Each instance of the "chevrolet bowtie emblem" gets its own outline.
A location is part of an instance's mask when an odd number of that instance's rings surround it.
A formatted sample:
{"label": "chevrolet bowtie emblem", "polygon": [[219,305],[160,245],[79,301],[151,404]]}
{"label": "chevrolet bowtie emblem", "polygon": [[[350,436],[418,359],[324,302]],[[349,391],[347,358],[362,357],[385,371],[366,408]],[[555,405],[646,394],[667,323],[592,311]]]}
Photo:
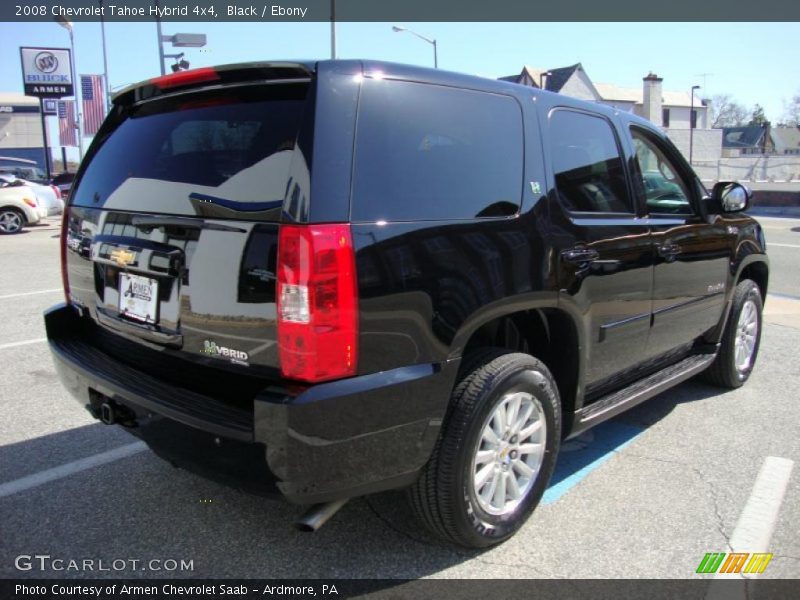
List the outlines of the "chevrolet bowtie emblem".
{"label": "chevrolet bowtie emblem", "polygon": [[122,267],[132,264],[135,260],[136,256],[136,253],[125,249],[114,249],[111,253],[109,258],[117,264]]}

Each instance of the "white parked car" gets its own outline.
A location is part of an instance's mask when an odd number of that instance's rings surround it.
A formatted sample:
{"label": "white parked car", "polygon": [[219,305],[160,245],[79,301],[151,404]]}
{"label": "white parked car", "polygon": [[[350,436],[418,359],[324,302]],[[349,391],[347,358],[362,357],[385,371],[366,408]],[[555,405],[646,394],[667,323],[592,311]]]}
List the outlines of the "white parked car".
{"label": "white parked car", "polygon": [[40,184],[8,174],[0,173],[0,185],[4,182],[13,185],[23,185],[32,189],[36,197],[41,212],[40,217],[44,218],[50,216],[61,214],[64,208],[64,203],[59,188],[53,185]]}
{"label": "white parked car", "polygon": [[31,187],[7,182],[0,179],[0,234],[9,234],[18,233],[24,226],[38,223],[44,210],[40,208],[36,196]]}

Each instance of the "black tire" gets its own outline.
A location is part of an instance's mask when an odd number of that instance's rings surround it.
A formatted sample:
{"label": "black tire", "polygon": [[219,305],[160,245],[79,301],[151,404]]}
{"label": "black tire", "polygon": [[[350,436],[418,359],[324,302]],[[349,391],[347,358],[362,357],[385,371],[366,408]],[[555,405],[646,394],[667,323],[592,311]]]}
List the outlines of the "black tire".
{"label": "black tire", "polygon": [[[0,210],[0,235],[12,235],[20,232],[27,222],[24,213],[16,208],[10,207],[6,207],[1,209]],[[6,224],[7,216],[15,216],[18,220],[18,227],[12,230],[7,227],[11,226]]]}
{"label": "black tire", "polygon": [[[763,309],[763,302],[759,288],[752,280],[745,279],[738,284],[734,292],[730,313],[725,328],[719,352],[715,360],[705,372],[705,379],[715,385],[732,389],[740,387],[746,382],[752,372],[758,353],[763,325],[762,313]],[[736,343],[738,323],[743,309],[748,302],[752,302],[756,307],[757,325],[755,344],[748,366],[740,370],[736,365]]]}
{"label": "black tire", "polygon": [[[483,548],[497,544],[511,537],[524,523],[540,500],[554,469],[561,436],[561,408],[557,386],[550,372],[542,362],[532,356],[498,349],[482,355],[483,361],[464,371],[452,394],[449,410],[430,460],[409,492],[410,503],[419,520],[443,540],[471,548]],[[473,484],[473,458],[478,447],[486,420],[507,394],[519,391],[527,392],[539,402],[546,427],[544,457],[532,485],[515,508],[507,514],[491,515],[480,507]]]}

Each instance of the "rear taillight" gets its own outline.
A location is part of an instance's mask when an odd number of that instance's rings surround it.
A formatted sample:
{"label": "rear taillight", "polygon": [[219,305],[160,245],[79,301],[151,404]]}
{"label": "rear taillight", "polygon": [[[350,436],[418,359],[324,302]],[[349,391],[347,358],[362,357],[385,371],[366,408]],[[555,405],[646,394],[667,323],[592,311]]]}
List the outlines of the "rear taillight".
{"label": "rear taillight", "polygon": [[62,197],[61,191],[60,190],[57,186],[53,185],[50,186],[54,192],[57,199],[61,199]]}
{"label": "rear taillight", "polygon": [[60,258],[62,281],[66,304],[70,304],[70,290],[68,274],[67,255],[68,233],[68,225],[69,219],[68,214],[68,210],[65,206],[62,217],[60,240]]}
{"label": "rear taillight", "polygon": [[279,231],[277,277],[277,324],[281,372],[284,377],[311,382],[316,382],[355,375],[357,369],[358,303],[354,251],[349,224],[302,225],[281,225]]}
{"label": "rear taillight", "polygon": [[33,208],[37,208],[37,203],[35,199],[30,197],[23,197],[22,200],[29,206]]}

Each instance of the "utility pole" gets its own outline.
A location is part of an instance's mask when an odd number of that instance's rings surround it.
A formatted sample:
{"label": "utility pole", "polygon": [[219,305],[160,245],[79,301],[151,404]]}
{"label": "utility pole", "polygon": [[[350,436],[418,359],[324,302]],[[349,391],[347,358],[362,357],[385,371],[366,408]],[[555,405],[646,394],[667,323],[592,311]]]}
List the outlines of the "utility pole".
{"label": "utility pole", "polygon": [[[703,82],[702,89],[707,91],[707,77],[711,77],[715,74],[711,73],[701,73],[694,76],[698,77],[702,77],[703,78]],[[707,93],[706,96],[707,98]]]}

